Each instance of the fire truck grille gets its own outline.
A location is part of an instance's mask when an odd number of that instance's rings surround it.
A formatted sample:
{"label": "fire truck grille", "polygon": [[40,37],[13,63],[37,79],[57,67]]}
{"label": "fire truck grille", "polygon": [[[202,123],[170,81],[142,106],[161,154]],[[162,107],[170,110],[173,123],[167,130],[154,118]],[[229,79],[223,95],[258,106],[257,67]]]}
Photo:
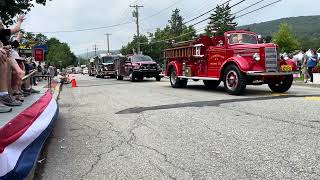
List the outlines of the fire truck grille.
{"label": "fire truck grille", "polygon": [[155,64],[143,64],[142,66],[141,64],[141,69],[146,70],[156,70],[157,69],[157,65]]}
{"label": "fire truck grille", "polygon": [[266,71],[269,72],[276,72],[278,71],[277,60],[277,52],[276,48],[265,48],[265,63]]}

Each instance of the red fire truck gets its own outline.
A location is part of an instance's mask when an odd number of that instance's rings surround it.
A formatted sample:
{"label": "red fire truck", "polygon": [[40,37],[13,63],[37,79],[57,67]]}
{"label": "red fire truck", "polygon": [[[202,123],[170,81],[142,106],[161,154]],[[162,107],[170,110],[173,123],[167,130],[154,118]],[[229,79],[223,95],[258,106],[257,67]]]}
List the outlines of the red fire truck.
{"label": "red fire truck", "polygon": [[268,84],[271,90],[275,92],[285,92],[290,89],[293,81],[293,74],[296,73],[297,67],[292,61],[286,61],[280,59],[277,45],[272,43],[262,44],[258,44],[258,35],[252,32],[239,30],[225,32],[223,36],[201,36],[191,41],[177,43],[173,43],[171,47],[165,50],[166,66],[166,70],[165,75],[170,77],[171,86],[174,88],[182,88],[187,86],[188,79],[196,80],[203,80],[205,86],[209,88],[216,88],[222,81],[227,92],[233,95],[238,95],[243,93],[247,85],[257,85]]}

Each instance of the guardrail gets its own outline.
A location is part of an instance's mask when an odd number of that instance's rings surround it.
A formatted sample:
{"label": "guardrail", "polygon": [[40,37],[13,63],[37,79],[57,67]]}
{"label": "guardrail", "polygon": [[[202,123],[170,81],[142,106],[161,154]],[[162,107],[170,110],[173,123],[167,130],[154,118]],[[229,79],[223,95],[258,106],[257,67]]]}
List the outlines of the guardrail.
{"label": "guardrail", "polygon": [[33,71],[22,78],[23,81],[25,81],[34,77],[38,77],[47,78],[48,88],[51,89],[51,85],[52,79],[53,77],[50,75],[34,75],[38,72],[35,70]]}

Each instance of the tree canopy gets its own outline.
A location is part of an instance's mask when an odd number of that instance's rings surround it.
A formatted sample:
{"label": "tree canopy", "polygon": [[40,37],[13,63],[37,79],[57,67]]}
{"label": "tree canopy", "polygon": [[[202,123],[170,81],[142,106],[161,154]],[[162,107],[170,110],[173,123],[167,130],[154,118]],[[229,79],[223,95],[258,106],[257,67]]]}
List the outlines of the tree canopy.
{"label": "tree canopy", "polygon": [[300,49],[300,45],[298,41],[293,34],[293,33],[290,27],[287,23],[283,23],[279,25],[279,30],[278,32],[274,34],[273,39],[274,42],[278,45],[281,52],[284,52],[289,53],[295,50]]}
{"label": "tree canopy", "polygon": [[213,31],[217,31],[217,35],[221,36],[222,35],[227,31],[234,30],[237,25],[238,24],[234,22],[235,18],[235,16],[231,14],[231,9],[229,5],[229,3],[221,5],[217,5],[214,12],[211,16],[208,25],[205,30],[207,35],[211,36],[213,35]]}
{"label": "tree canopy", "polygon": [[67,43],[63,43],[58,40],[59,39],[53,38],[48,39],[48,37],[42,34],[25,33],[23,40],[22,47],[27,48],[31,48],[36,45],[47,45],[48,47],[48,51],[45,55],[45,61],[50,64],[59,67],[61,64],[64,68],[65,67],[69,65],[76,65],[77,59],[73,52],[71,52],[71,50]]}
{"label": "tree canopy", "polygon": [[[193,39],[196,35],[196,30],[192,27],[187,27],[183,22],[183,18],[180,14],[180,9],[174,9],[167,25],[163,28],[157,28],[154,32],[150,32],[146,35],[140,35],[141,51],[146,55],[148,55],[158,62],[163,62],[163,50],[168,47],[169,42],[172,40],[176,41],[176,42],[189,40]],[[120,52],[123,54],[130,54],[134,53],[135,48],[137,40],[136,34],[133,38],[133,40],[126,45],[121,48]]]}
{"label": "tree canopy", "polygon": [[33,6],[34,8],[34,3],[45,5],[47,1],[52,1],[50,0],[1,0],[0,3],[0,18],[3,22],[4,24],[9,25],[10,25],[14,22],[13,18],[18,14],[26,13],[26,12],[30,11]]}

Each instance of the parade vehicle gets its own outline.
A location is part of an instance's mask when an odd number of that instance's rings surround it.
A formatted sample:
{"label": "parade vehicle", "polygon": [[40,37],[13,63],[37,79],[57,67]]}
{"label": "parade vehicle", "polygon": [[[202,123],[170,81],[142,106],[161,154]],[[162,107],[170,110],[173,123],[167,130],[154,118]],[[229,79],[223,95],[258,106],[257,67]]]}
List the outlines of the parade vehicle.
{"label": "parade vehicle", "polygon": [[139,55],[141,54],[137,55],[129,55],[128,57],[120,56],[119,57],[115,59],[115,68],[116,76],[117,80],[123,80],[124,77],[129,77],[132,82],[136,81],[137,80],[141,81],[145,78],[152,78],[152,77],[156,78],[156,82],[161,80],[160,72],[161,74],[161,69],[159,65],[154,61],[153,61],[151,57],[144,55]]}
{"label": "parade vehicle", "polygon": [[239,95],[243,93],[247,85],[258,85],[267,84],[272,91],[277,92],[285,92],[290,89],[293,81],[293,74],[297,72],[297,68],[294,62],[280,59],[277,45],[272,43],[262,44],[258,44],[258,35],[253,32],[240,30],[225,32],[223,36],[201,36],[193,40],[179,43],[173,43],[171,47],[165,50],[166,66],[165,76],[169,76],[172,88],[182,88],[187,86],[188,78],[196,81],[203,80],[204,85],[209,88],[216,88],[222,81],[226,91],[230,94],[235,95]]}
{"label": "parade vehicle", "polygon": [[100,78],[104,78],[106,76],[111,76],[109,77],[114,78],[115,76],[114,63],[115,55],[107,54],[100,54],[98,57],[98,61],[96,61],[96,77]]}
{"label": "parade vehicle", "polygon": [[98,56],[95,57],[90,59],[88,66],[88,72],[89,76],[96,76],[97,72],[96,68],[97,69]]}

